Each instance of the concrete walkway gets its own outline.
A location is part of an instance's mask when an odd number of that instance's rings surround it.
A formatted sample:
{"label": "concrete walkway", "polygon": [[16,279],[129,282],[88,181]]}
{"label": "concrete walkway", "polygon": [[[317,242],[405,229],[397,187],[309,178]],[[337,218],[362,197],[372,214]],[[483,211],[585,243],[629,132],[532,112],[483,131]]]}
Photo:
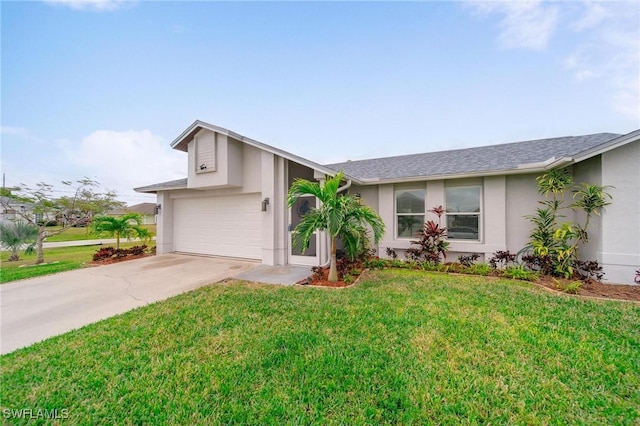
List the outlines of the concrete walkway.
{"label": "concrete walkway", "polygon": [[256,262],[172,254],[155,256],[103,266],[87,268],[9,283],[0,286],[0,353],[5,354],[39,341],[136,308],[212,283],[252,270],[260,265]]}

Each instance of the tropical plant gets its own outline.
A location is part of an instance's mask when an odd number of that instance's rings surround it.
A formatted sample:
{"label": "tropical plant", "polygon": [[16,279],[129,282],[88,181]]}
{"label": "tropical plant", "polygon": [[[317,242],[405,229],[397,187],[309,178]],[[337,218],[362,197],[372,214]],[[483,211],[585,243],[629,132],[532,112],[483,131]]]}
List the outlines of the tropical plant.
{"label": "tropical plant", "polygon": [[28,245],[27,249],[32,248],[38,236],[38,228],[24,221],[13,221],[15,222],[0,223],[0,243],[6,248],[10,250],[12,254],[9,258],[9,261],[15,261],[19,260],[18,252],[23,246]]}
{"label": "tropical plant", "polygon": [[447,235],[447,231],[446,227],[441,226],[440,220],[442,215],[444,214],[444,210],[442,206],[438,206],[428,211],[438,216],[438,223],[432,220],[426,222],[418,233],[419,240],[412,240],[411,244],[418,247],[410,247],[406,252],[410,259],[418,261],[424,260],[438,264],[441,262],[441,257],[446,260],[446,254],[450,243],[446,241]]}
{"label": "tropical plant", "polygon": [[593,214],[599,216],[604,207],[611,204],[607,199],[611,200],[612,196],[605,190],[609,186],[593,185],[584,183],[580,189],[573,189],[573,195],[574,201],[570,206],[574,211],[581,210],[586,213],[586,218],[585,223],[580,229],[580,237],[581,241],[586,242],[588,241],[588,236],[586,231],[590,223],[590,220]]}
{"label": "tropical plant", "polygon": [[120,238],[127,238],[129,241],[132,237],[136,236],[141,224],[141,216],[137,213],[128,213],[120,217],[106,216],[98,216],[93,219],[92,226],[93,231],[100,235],[104,235],[116,238],[116,250],[120,249]]}
{"label": "tropical plant", "polygon": [[137,226],[134,228],[137,236],[143,243],[143,244],[148,245],[151,241],[153,237],[153,233],[148,229],[141,226]]}
{"label": "tropical plant", "polygon": [[479,253],[472,253],[468,255],[459,255],[457,261],[462,265],[468,267],[472,266],[475,262],[479,259],[480,255]]}
{"label": "tropical plant", "polygon": [[[575,267],[579,260],[579,244],[588,242],[587,230],[593,215],[599,215],[604,207],[610,204],[611,195],[606,192],[606,186],[585,184],[579,187],[573,186],[573,181],[571,175],[566,169],[552,170],[536,178],[539,193],[546,198],[538,202],[544,206],[536,209],[536,215],[526,216],[534,226],[529,236],[529,245],[522,250],[530,252],[522,258],[527,265],[538,269],[544,274],[550,274],[571,278],[576,272],[580,273]],[[585,211],[586,219],[583,225],[571,222],[560,223],[558,219],[564,216],[559,213],[564,207],[564,193],[569,190],[572,192],[574,201],[569,207],[575,211]],[[602,276],[600,271],[593,276]]]}
{"label": "tropical plant", "polygon": [[383,221],[375,211],[369,207],[361,204],[359,199],[351,195],[340,193],[340,184],[344,176],[341,171],[336,176],[328,178],[323,185],[303,179],[296,179],[290,188],[288,195],[288,204],[291,208],[300,197],[312,195],[320,201],[320,207],[311,209],[308,213],[303,216],[300,222],[293,231],[293,244],[303,250],[307,249],[315,231],[325,231],[329,234],[331,241],[331,257],[328,281],[333,282],[338,280],[336,260],[336,249],[338,237],[343,243],[347,254],[351,259],[355,259],[359,253],[366,249],[369,236],[367,225],[371,228],[376,245],[385,232],[385,226]]}
{"label": "tropical plant", "polygon": [[511,253],[509,250],[504,251],[500,250],[495,252],[489,260],[489,264],[493,269],[497,269],[499,264],[503,268],[516,261],[516,255]]}

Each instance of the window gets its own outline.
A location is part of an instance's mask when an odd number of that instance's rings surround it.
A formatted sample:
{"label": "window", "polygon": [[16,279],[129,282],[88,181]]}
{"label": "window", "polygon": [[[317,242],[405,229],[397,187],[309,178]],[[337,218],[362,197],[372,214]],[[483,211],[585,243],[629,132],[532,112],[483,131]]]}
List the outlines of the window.
{"label": "window", "polygon": [[396,206],[396,222],[397,238],[411,238],[415,237],[416,232],[422,228],[424,222],[425,204],[425,191],[422,189],[410,189],[406,190],[395,190]]}
{"label": "window", "polygon": [[480,210],[481,186],[467,186],[465,187],[451,187],[445,188],[447,226],[449,239],[470,240],[479,240],[480,232]]}

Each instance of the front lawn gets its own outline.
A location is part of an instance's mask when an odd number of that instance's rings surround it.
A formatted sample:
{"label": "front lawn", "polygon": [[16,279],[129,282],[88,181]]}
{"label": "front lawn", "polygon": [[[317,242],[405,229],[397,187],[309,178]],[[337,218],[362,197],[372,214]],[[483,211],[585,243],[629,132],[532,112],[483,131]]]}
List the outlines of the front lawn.
{"label": "front lawn", "polygon": [[[356,287],[340,290],[262,285],[237,282],[213,285],[121,315],[2,357],[2,409],[69,410],[65,424],[227,424],[460,424],[637,424],[640,418],[640,307],[629,303],[588,301],[543,293],[531,284],[500,279],[393,270],[373,272]],[[11,423],[27,423],[14,418]]]}
{"label": "front lawn", "polygon": [[[36,254],[25,255],[21,252],[19,261],[7,261],[11,253],[6,251],[0,252],[0,260],[1,264],[0,273],[0,283],[5,283],[22,279],[31,278],[44,275],[81,268],[91,261],[94,252],[104,246],[98,245],[87,246],[67,247],[44,249],[44,257],[46,264],[40,265],[34,265],[36,258]],[[129,242],[120,244],[122,248],[126,248],[136,245],[140,245],[140,242]]]}

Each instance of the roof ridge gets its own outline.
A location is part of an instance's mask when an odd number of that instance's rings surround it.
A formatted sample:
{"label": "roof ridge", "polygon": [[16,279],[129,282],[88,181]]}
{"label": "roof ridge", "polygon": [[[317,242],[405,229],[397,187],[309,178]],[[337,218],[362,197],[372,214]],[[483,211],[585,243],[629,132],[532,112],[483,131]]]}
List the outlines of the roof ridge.
{"label": "roof ridge", "polygon": [[495,147],[503,147],[521,144],[573,138],[583,138],[604,135],[611,135],[612,139],[622,136],[622,134],[603,132],[597,133],[574,136],[563,136],[528,140],[487,145],[475,146],[467,147],[463,148],[445,149],[434,151],[418,152],[418,153],[379,157],[354,160],[350,160],[334,163],[324,164],[327,166],[331,166],[349,163],[351,164],[360,162],[393,159],[400,159],[410,157],[430,154],[451,153],[458,151],[466,151],[490,148]]}

